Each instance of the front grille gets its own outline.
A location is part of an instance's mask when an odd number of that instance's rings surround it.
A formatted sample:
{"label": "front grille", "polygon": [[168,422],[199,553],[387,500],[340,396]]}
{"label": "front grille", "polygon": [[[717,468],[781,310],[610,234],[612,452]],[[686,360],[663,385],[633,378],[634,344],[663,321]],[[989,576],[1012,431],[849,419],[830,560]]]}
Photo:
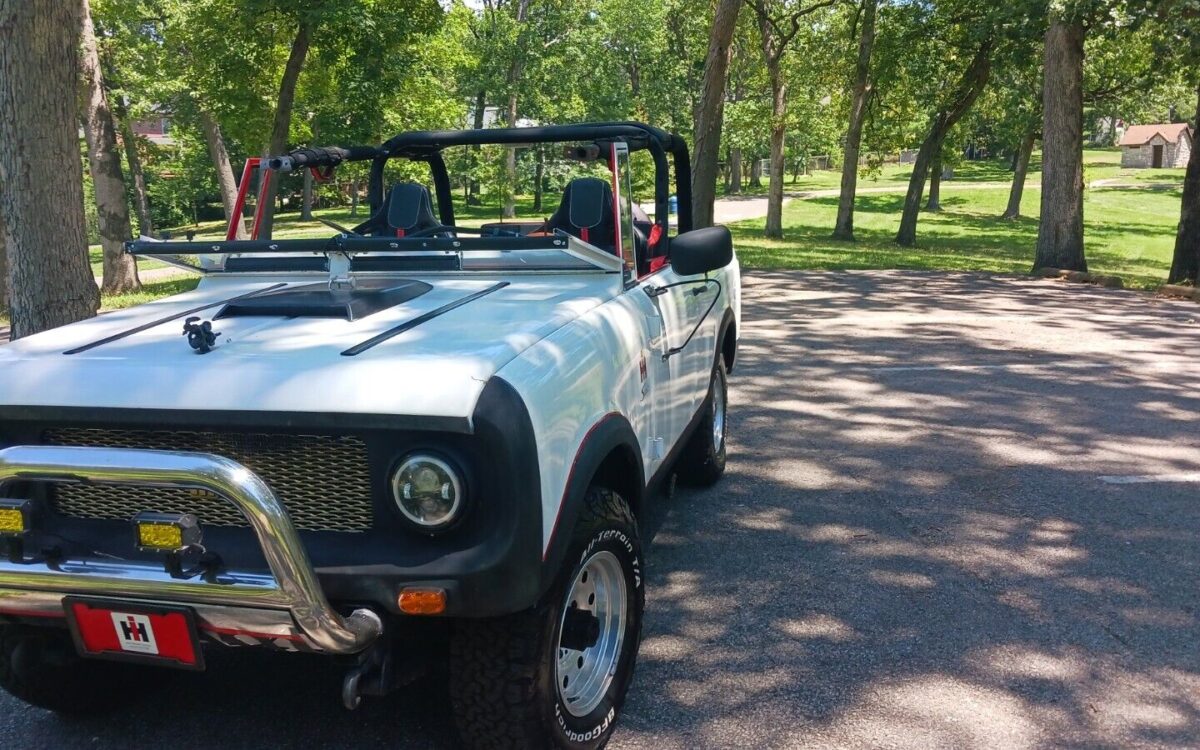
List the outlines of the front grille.
{"label": "front grille", "polygon": [[[367,447],[358,437],[200,431],[81,428],[64,428],[44,431],[42,438],[45,445],[151,449],[213,453],[242,463],[263,479],[286,508],[296,528],[304,530],[359,532],[371,529],[373,519]],[[170,488],[62,483],[54,486],[54,501],[60,513],[77,518],[129,520],[140,511],[195,514],[204,526],[248,527],[245,517],[227,500],[204,491]]]}

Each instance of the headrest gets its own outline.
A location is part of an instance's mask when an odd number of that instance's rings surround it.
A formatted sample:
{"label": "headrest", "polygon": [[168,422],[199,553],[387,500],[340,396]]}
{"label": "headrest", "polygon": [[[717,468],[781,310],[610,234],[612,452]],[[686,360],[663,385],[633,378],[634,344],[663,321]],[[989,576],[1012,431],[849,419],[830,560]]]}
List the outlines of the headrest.
{"label": "headrest", "polygon": [[392,228],[408,230],[415,227],[428,217],[432,216],[432,205],[429,190],[417,182],[396,183],[390,190],[388,205],[388,223]]}
{"label": "headrest", "polygon": [[612,213],[612,191],[607,181],[589,177],[572,180],[567,187],[565,196],[569,205],[568,219],[571,225],[580,228],[592,228],[598,226]]}

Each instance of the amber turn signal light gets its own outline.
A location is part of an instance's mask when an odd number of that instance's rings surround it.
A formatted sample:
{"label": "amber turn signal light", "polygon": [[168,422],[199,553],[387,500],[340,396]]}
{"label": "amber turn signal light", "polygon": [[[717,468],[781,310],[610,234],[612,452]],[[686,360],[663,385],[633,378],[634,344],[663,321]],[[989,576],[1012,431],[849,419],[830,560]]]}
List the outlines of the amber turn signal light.
{"label": "amber turn signal light", "polygon": [[446,593],[444,589],[432,588],[404,588],[398,596],[398,605],[401,612],[412,615],[433,615],[442,614],[446,608]]}

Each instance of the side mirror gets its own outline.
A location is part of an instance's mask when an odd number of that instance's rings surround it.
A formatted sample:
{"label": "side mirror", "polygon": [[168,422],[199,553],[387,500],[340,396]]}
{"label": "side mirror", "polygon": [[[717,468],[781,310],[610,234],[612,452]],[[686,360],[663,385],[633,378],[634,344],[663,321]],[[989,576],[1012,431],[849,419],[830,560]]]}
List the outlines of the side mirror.
{"label": "side mirror", "polygon": [[671,239],[669,247],[669,256],[673,267],[678,274],[686,276],[703,274],[725,267],[732,261],[733,253],[731,232],[722,225],[689,231]]}

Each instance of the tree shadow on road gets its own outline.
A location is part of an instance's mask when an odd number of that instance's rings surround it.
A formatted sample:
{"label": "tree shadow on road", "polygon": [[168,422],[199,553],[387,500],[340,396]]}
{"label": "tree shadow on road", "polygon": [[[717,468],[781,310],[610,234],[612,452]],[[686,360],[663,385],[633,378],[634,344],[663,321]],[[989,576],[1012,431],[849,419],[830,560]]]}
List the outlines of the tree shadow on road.
{"label": "tree shadow on road", "polygon": [[[1129,294],[986,276],[878,274],[758,274],[746,307],[752,316],[733,398],[731,473],[718,488],[679,498],[658,534],[650,564],[651,613],[638,686],[625,720],[629,746],[733,746],[750,736],[758,746],[1065,747],[1193,746],[1200,733],[1200,658],[1195,573],[1200,567],[1200,515],[1191,485],[1110,485],[1097,480],[1097,468],[1124,474],[1195,472],[1200,465],[1200,441],[1192,419],[1200,404],[1194,384],[1164,364],[1184,365],[1200,351],[1200,334],[1181,326],[1194,310]],[[1002,334],[1014,325],[1034,338],[1016,341]]]}

